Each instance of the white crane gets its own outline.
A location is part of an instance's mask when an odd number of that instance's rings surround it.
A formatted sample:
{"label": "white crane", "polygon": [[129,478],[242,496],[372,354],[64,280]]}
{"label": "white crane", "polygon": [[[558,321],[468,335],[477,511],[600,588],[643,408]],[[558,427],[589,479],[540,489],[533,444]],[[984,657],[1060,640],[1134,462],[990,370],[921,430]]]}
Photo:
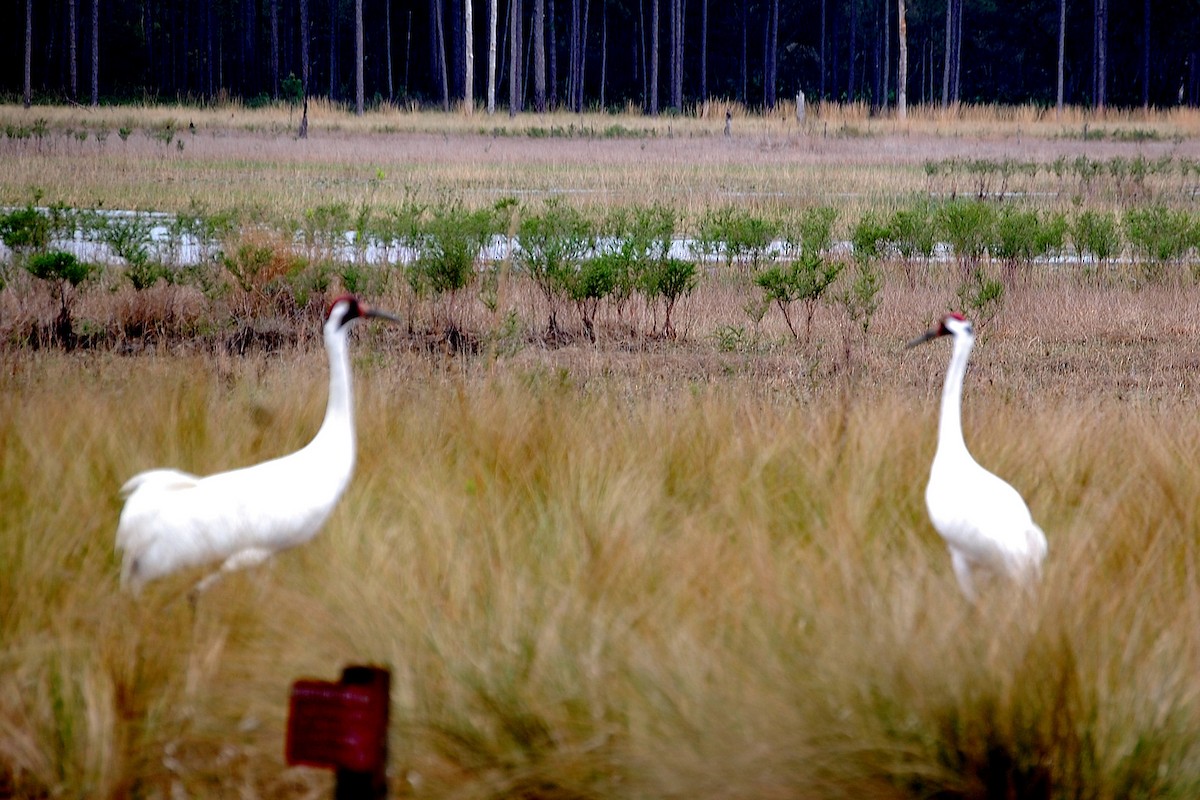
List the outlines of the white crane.
{"label": "white crane", "polygon": [[963,381],[975,336],[972,323],[959,314],[949,314],[934,328],[908,344],[909,348],[941,336],[950,335],[953,339],[953,349],[942,392],[938,442],[925,495],[927,508],[932,524],[948,545],[956,578],[964,594],[973,601],[977,598],[974,573],[1008,577],[1028,587],[1038,576],[1048,547],[1045,535],[1034,521],[1024,500],[1012,486],[977,463],[968,451],[963,437],[961,414]]}
{"label": "white crane", "polygon": [[351,477],[355,456],[352,386],[348,353],[348,333],[354,320],[373,317],[399,322],[395,316],[373,309],[349,295],[337,298],[329,308],[324,326],[324,341],[329,360],[330,378],[327,412],[319,430],[310,443],[297,452],[252,466],[202,477],[171,469],[157,469],[138,473],[120,488],[125,502],[116,531],[116,548],[123,553],[121,584],[135,593],[147,582],[182,569],[221,561],[221,569],[202,579],[191,592],[192,599],[227,572],[260,564],[276,552],[311,540],[329,516]]}

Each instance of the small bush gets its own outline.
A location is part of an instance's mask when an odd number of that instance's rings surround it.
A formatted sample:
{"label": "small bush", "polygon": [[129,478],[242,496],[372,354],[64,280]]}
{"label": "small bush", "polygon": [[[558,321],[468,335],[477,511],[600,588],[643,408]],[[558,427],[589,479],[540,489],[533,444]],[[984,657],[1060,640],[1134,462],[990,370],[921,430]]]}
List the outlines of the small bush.
{"label": "small bush", "polygon": [[1071,232],[1076,249],[1081,257],[1085,252],[1091,254],[1099,263],[1104,263],[1119,252],[1121,245],[1120,233],[1114,217],[1109,213],[1086,210],[1077,217]]}

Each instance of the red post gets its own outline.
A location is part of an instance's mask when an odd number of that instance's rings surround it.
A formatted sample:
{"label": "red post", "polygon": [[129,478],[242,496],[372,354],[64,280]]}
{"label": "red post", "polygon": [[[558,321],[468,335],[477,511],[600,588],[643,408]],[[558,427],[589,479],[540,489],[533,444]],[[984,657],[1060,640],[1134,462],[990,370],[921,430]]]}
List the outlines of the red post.
{"label": "red post", "polygon": [[386,669],[362,666],[351,666],[344,669],[340,683],[314,680],[299,680],[293,683],[290,700],[285,759],[290,764],[334,769],[336,773],[335,799],[340,800],[375,800],[386,797],[387,733],[390,702],[390,674]]}

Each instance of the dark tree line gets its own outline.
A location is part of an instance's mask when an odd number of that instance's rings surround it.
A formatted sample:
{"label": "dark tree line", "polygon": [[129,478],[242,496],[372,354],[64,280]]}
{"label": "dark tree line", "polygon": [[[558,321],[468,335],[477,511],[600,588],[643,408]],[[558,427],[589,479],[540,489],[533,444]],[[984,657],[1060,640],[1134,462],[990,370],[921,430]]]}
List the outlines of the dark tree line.
{"label": "dark tree line", "polygon": [[[633,105],[653,114],[713,98],[733,98],[753,107],[770,107],[802,90],[810,100],[863,101],[878,109],[893,106],[904,87],[908,103],[1011,103],[1066,104],[1126,107],[1200,105],[1200,0],[1160,0],[1109,4],[1108,0],[577,0],[69,0],[28,0],[0,4],[0,93],[29,102],[206,101],[236,96],[251,104],[296,95],[304,83],[309,94],[361,107],[386,100],[449,108],[469,97],[475,106],[497,97],[513,111]],[[909,67],[903,88],[897,66],[903,51]]]}

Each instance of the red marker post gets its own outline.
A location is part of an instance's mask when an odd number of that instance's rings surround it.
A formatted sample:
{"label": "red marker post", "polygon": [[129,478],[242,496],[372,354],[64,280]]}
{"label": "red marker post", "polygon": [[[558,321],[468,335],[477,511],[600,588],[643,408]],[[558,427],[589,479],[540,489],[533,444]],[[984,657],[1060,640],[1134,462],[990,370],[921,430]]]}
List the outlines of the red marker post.
{"label": "red marker post", "polygon": [[340,800],[375,800],[386,797],[387,735],[390,700],[390,674],[386,669],[362,666],[344,668],[340,683],[305,679],[293,682],[290,698],[286,747],[287,764],[335,769],[336,773],[335,799]]}

